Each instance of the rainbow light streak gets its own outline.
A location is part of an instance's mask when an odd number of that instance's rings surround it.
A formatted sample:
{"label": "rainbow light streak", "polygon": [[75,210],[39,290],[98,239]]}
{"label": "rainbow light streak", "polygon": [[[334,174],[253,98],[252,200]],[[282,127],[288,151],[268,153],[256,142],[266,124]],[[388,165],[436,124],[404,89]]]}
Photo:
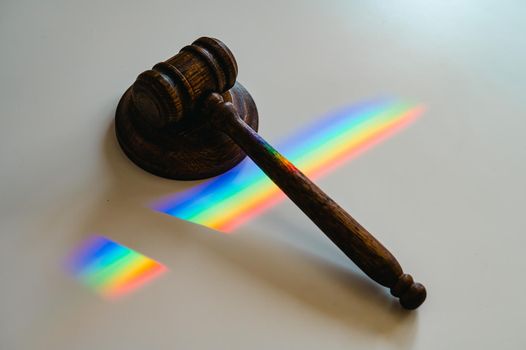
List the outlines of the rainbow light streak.
{"label": "rainbow light streak", "polygon": [[[406,127],[424,112],[423,106],[397,102],[392,100],[383,99],[366,102],[347,108],[316,122],[277,147],[286,157],[310,178],[315,179],[325,175]],[[285,196],[251,160],[245,160],[239,165],[222,175],[204,182],[194,187],[163,199],[153,204],[152,209],[224,232],[229,232],[283,200]]]}
{"label": "rainbow light streak", "polygon": [[76,279],[102,296],[107,299],[114,299],[137,289],[148,282],[159,276],[167,270],[165,266],[133,250],[101,236],[93,236],[88,239],[73,252],[67,261],[67,268]]}

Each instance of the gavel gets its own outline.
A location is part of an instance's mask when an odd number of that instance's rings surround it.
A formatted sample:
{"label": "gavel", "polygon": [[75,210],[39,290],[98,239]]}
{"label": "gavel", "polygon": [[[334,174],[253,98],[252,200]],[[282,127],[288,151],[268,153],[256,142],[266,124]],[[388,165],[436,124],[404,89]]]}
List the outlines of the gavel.
{"label": "gavel", "polygon": [[276,150],[257,133],[259,119],[256,105],[247,90],[236,80],[238,69],[235,58],[226,45],[217,39],[202,37],[182,49],[173,57],[140,74],[120,99],[116,112],[115,128],[118,141],[125,154],[137,165],[147,171],[162,177],[180,180],[195,180],[216,176],[232,168],[248,155],[264,172],[314,223],[337,246],[366,274],[377,283],[389,288],[392,295],[399,298],[400,304],[407,309],[415,309],[423,303],[426,297],[426,289],[422,284],[414,282],[410,274],[405,274],[397,260],[380,242],[288,160]]}

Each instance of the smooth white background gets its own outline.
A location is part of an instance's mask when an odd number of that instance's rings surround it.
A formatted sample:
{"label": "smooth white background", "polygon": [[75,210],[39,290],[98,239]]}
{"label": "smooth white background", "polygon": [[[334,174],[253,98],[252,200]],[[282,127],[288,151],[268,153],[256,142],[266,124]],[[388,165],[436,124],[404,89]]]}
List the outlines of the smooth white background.
{"label": "smooth white background", "polygon": [[[526,347],[525,312],[524,210],[526,205],[526,110],[524,106],[526,9],[524,1],[159,1],[1,1],[0,6],[0,345],[2,349],[358,349],[517,349]],[[417,312],[403,312],[385,290],[366,278],[289,202],[284,202],[229,236],[146,209],[148,201],[191,185],[157,178],[135,167],[124,157],[114,139],[112,120],[119,97],[140,72],[176,53],[180,48],[202,35],[220,38],[233,50],[240,68],[239,78],[253,95],[260,112],[260,133],[270,141],[281,140],[332,110],[383,94],[423,103],[428,110],[414,125],[321,180],[319,184],[393,251],[406,271],[427,286],[429,298]],[[111,303],[102,300],[64,274],[59,265],[72,248],[93,233],[102,234],[163,262],[171,271],[135,294]]]}

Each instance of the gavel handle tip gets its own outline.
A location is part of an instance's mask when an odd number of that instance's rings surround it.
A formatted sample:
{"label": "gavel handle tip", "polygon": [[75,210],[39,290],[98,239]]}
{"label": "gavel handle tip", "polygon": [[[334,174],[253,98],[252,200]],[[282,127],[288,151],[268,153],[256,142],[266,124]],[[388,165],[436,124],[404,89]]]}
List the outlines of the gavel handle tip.
{"label": "gavel handle tip", "polygon": [[391,294],[396,297],[399,297],[400,304],[406,309],[412,310],[418,308],[425,300],[427,296],[427,293],[425,288],[422,284],[414,282],[412,276],[408,274],[402,274],[398,279],[398,280],[395,284],[391,289]]}

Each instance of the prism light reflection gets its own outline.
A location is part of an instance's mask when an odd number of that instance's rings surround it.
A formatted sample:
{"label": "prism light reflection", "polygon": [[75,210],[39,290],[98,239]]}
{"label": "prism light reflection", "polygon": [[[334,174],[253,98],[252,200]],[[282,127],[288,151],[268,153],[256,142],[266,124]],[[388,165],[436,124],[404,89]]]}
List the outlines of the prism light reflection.
{"label": "prism light reflection", "polygon": [[[312,179],[316,179],[327,174],[403,129],[420,116],[424,110],[423,106],[386,99],[379,99],[351,106],[317,121],[280,144],[276,148],[303,172]],[[226,233],[230,232],[280,202],[286,197],[276,185],[248,158],[224,174],[208,180],[182,192],[170,195],[152,204],[153,209],[172,216],[206,226]]]}
{"label": "prism light reflection", "polygon": [[165,266],[133,250],[102,236],[94,235],[86,240],[74,250],[67,260],[67,270],[79,281],[106,299],[114,299],[134,291],[159,276],[167,270]]}

